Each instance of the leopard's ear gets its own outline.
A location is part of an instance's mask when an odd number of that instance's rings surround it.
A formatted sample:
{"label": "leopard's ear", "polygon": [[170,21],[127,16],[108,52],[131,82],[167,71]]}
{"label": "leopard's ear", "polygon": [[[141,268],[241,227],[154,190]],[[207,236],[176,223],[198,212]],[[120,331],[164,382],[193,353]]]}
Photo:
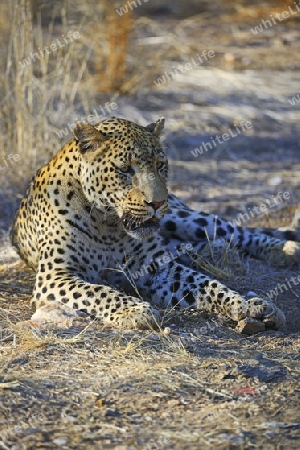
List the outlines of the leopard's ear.
{"label": "leopard's ear", "polygon": [[164,123],[165,121],[164,117],[162,117],[155,122],[157,123],[152,123],[144,127],[154,135],[158,137],[159,137],[164,127]]}
{"label": "leopard's ear", "polygon": [[78,146],[80,153],[84,154],[90,151],[94,151],[101,146],[102,143],[110,137],[104,135],[100,132],[93,126],[84,122],[80,122],[75,125],[73,132],[74,136],[78,143]]}

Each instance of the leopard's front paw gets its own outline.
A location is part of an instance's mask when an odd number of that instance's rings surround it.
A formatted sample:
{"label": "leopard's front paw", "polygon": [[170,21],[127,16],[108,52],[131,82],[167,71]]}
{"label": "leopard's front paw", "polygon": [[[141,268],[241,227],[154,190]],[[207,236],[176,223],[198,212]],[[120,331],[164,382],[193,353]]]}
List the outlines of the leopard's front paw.
{"label": "leopard's front paw", "polygon": [[159,311],[151,307],[149,303],[143,302],[128,302],[126,306],[124,305],[108,316],[104,318],[104,323],[113,327],[116,326],[119,328],[124,330],[129,329],[158,329],[161,319]]}
{"label": "leopard's front paw", "polygon": [[265,324],[266,328],[280,329],[284,327],[286,323],[286,319],[284,314],[276,305],[269,301],[258,297],[253,297],[247,301],[247,316],[261,321]]}

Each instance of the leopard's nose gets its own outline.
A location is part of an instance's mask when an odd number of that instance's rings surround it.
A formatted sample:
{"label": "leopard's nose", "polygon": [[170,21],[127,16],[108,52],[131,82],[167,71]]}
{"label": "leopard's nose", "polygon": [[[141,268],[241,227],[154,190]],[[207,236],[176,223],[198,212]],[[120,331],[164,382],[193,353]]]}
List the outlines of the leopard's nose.
{"label": "leopard's nose", "polygon": [[158,202],[144,202],[148,205],[152,207],[155,211],[159,209],[165,202],[165,200]]}

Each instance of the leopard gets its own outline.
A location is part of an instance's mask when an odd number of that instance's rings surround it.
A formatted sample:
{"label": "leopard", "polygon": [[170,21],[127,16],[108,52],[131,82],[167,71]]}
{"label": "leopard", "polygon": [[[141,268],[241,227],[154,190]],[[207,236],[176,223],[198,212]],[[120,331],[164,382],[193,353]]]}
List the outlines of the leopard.
{"label": "leopard", "polygon": [[53,311],[52,321],[59,323],[58,317],[64,314],[70,318],[83,315],[99,320],[106,326],[118,329],[146,329],[161,326],[163,312],[173,308],[180,311],[187,309],[217,315],[235,326],[243,320],[253,320],[261,325],[260,329],[280,329],[286,325],[285,315],[271,299],[254,294],[248,298],[231,289],[193,265],[188,255],[190,249],[201,254],[209,239],[230,243],[241,251],[277,266],[290,266],[300,263],[300,244],[294,240],[282,239],[235,225],[215,215],[194,210],[168,191],[168,160],[161,137],[164,126],[164,117],[144,127],[123,118],[110,117],[95,125],[81,121],[74,126],[73,137],[33,178],[15,216],[10,232],[11,242],[25,263],[37,273],[30,304],[39,316],[49,322],[49,311]]}

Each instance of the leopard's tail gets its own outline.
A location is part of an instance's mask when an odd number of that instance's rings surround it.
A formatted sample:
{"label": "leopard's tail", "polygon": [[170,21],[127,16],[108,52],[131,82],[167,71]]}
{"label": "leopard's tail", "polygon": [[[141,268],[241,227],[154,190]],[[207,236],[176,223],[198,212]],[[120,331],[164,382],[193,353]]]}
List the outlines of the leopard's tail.
{"label": "leopard's tail", "polygon": [[282,240],[287,241],[291,241],[300,242],[300,228],[288,227],[280,227],[276,229],[268,228],[249,228],[251,227],[247,228],[252,232],[256,234],[262,234]]}

